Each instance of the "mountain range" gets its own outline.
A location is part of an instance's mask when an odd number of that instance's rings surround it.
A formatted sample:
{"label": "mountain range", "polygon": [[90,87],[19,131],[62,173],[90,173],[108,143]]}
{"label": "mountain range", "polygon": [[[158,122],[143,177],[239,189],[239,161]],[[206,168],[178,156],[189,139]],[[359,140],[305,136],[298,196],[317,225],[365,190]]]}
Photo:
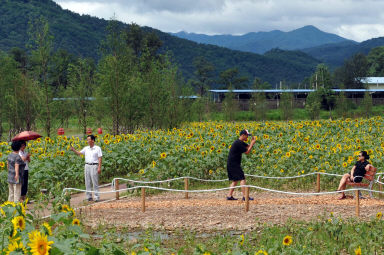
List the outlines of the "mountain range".
{"label": "mountain range", "polygon": [[210,35],[181,32],[177,33],[171,33],[172,35],[200,43],[209,44],[230,48],[231,49],[262,54],[274,48],[279,48],[285,50],[298,50],[306,48],[310,48],[326,44],[348,42],[352,44],[357,43],[334,34],[324,32],[311,25],[309,25],[301,28],[286,32],[275,30],[268,32],[253,32],[242,35]]}
{"label": "mountain range", "polygon": [[[362,43],[357,43],[332,34],[325,33],[312,26],[306,27],[285,33],[280,31],[253,33],[248,34],[247,38],[260,38],[265,35],[263,42],[270,40],[269,48],[264,46],[263,54],[253,53],[240,48],[234,49],[206,43],[200,43],[182,38],[148,27],[141,27],[145,33],[154,33],[164,42],[160,52],[170,52],[172,60],[179,68],[186,80],[195,78],[195,72],[194,59],[201,56],[205,58],[216,67],[216,80],[218,80],[220,72],[230,68],[238,68],[240,75],[249,77],[250,82],[257,77],[274,85],[282,81],[289,83],[300,82],[311,75],[319,63],[324,62],[333,67],[339,66],[349,56],[361,51],[365,53],[372,48],[383,44],[384,38],[373,39]],[[54,49],[63,49],[79,57],[90,57],[97,61],[101,58],[100,44],[106,38],[108,21],[87,15],[82,15],[63,9],[57,4],[51,0],[0,0],[0,50],[7,52],[14,47],[27,48],[29,38],[28,33],[28,23],[36,18],[43,17],[48,21],[54,40]],[[130,24],[120,23],[123,28],[130,29]],[[254,47],[249,39],[245,45],[250,48]],[[308,38],[301,37],[305,33]],[[278,41],[285,43],[277,45]],[[275,33],[277,39],[272,38]],[[224,38],[233,37],[228,35]]]}

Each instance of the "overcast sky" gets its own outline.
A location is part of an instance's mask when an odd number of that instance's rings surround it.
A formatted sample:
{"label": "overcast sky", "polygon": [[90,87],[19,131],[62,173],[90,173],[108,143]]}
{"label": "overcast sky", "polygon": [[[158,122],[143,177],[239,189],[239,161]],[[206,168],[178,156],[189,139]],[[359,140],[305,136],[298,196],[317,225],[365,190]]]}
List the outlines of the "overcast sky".
{"label": "overcast sky", "polygon": [[326,32],[338,34],[343,37],[357,41],[362,41],[377,37],[384,36],[384,1],[380,0],[53,0],[66,9],[82,14],[87,14],[105,19],[109,19],[115,15],[117,19],[126,23],[136,23],[142,26],[149,26],[165,32],[177,32],[181,31],[210,34],[242,34],[250,32],[269,31],[273,30],[290,31],[308,25],[313,25]]}

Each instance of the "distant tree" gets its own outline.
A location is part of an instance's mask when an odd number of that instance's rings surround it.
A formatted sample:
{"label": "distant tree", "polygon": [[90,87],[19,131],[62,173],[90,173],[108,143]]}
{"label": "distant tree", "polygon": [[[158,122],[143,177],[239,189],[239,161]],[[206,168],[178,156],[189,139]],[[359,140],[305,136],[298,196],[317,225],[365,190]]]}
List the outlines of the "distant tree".
{"label": "distant tree", "polygon": [[280,94],[280,106],[279,104],[282,114],[282,116],[283,120],[287,120],[292,118],[293,116],[293,111],[294,107],[293,103],[294,101],[293,94],[289,92],[284,92]]}
{"label": "distant tree", "polygon": [[138,59],[140,57],[144,42],[144,34],[140,26],[135,23],[131,23],[127,28],[126,36],[126,40],[128,47],[132,48],[135,55]]}
{"label": "distant tree", "polygon": [[22,127],[27,130],[31,130],[34,125],[38,115],[39,111],[40,100],[41,94],[41,89],[31,76],[31,72],[29,69],[30,61],[29,57],[24,49],[16,48],[12,48],[10,52],[10,56],[18,63],[17,66],[18,70],[20,71],[22,83],[20,90],[21,91],[17,91],[18,96],[19,100],[19,106],[22,112],[19,113],[25,124],[26,125]]}
{"label": "distant tree", "polygon": [[312,83],[312,88],[316,89],[320,88],[331,89],[333,86],[331,77],[331,73],[329,71],[328,67],[324,64],[320,64],[318,65],[317,65],[315,73],[311,76],[310,81],[311,85]]}
{"label": "distant tree", "polygon": [[309,115],[312,120],[317,119],[319,118],[321,107],[322,96],[320,92],[319,91],[315,91],[310,93],[309,93],[306,99],[306,103],[305,108]]}
{"label": "distant tree", "polygon": [[42,88],[43,95],[44,99],[44,105],[42,109],[41,115],[44,121],[44,127],[46,135],[49,136],[51,135],[52,122],[52,112],[51,108],[53,103],[53,95],[51,87],[48,80],[49,78],[49,65],[51,60],[53,37],[50,33],[49,28],[49,23],[43,18],[41,17],[29,23],[29,33],[32,51],[32,57],[34,76],[35,74],[34,80],[38,82]]}
{"label": "distant tree", "polygon": [[371,94],[367,91],[364,94],[364,99],[363,97],[362,105],[363,115],[366,117],[370,117],[372,114],[372,107],[373,105],[372,98]]}
{"label": "distant tree", "polygon": [[68,68],[70,64],[75,62],[76,60],[75,56],[69,53],[65,50],[64,49],[60,49],[58,50],[52,54],[52,56],[49,67],[50,84],[51,84],[53,91],[54,95],[62,86],[65,90],[68,84]]}
{"label": "distant tree", "polygon": [[77,63],[73,64],[70,64],[68,71],[69,75],[69,85],[67,94],[73,99],[72,102],[73,109],[78,117],[79,126],[82,127],[83,133],[85,136],[88,123],[88,119],[90,114],[92,114],[92,101],[90,100],[93,96],[95,88],[94,74],[95,72],[94,68],[93,61],[84,59],[79,59]]}
{"label": "distant tree", "polygon": [[17,62],[8,56],[0,52],[0,87],[1,91],[0,96],[0,138],[2,137],[3,129],[3,121],[8,122],[11,130],[15,130],[12,135],[22,127],[22,121],[18,114],[20,114],[19,107],[16,96],[17,90],[19,90],[21,86],[21,81],[20,76],[17,71]]}
{"label": "distant tree", "polygon": [[27,52],[23,49],[17,47],[13,47],[10,52],[10,54],[15,61],[19,63],[18,67],[25,75],[27,71],[28,57]]}
{"label": "distant tree", "polygon": [[[345,92],[341,92],[337,95],[336,100],[336,107],[335,107],[337,115],[341,117],[346,117],[348,113],[348,105],[347,98]],[[341,84],[340,89],[344,89],[345,88],[343,84]]]}
{"label": "distant tree", "polygon": [[384,46],[380,46],[380,47],[373,48],[369,53],[367,57],[369,68],[369,76],[383,77],[384,75]]}
{"label": "distant tree", "polygon": [[159,56],[157,55],[159,50],[163,44],[163,43],[160,39],[155,32],[151,32],[146,35],[144,39],[144,45],[145,49],[149,52],[149,56],[153,58]]}
{"label": "distant tree", "polygon": [[[107,30],[107,38],[103,45],[103,57],[99,63],[97,77],[99,85],[98,92],[98,98],[101,99],[99,102],[103,104],[98,104],[98,112],[100,113],[109,114],[112,120],[112,133],[115,135],[120,133],[122,121],[126,116],[123,110],[126,98],[130,95],[126,93],[132,81],[131,78],[134,67],[132,50],[127,47],[123,33],[118,21],[112,19],[109,23]],[[106,98],[103,100],[100,98]]]}
{"label": "distant tree", "polygon": [[335,79],[338,84],[344,84],[345,88],[350,89],[357,89],[364,88],[363,80],[368,74],[368,68],[369,68],[368,64],[367,57],[361,53],[358,53],[351,58],[345,61],[343,66],[335,70]]}
{"label": "distant tree", "polygon": [[194,64],[196,70],[194,73],[197,80],[198,81],[193,84],[196,86],[199,96],[203,96],[207,93],[206,92],[211,86],[214,80],[215,73],[215,69],[214,65],[210,63],[207,59],[201,56],[197,57],[193,60],[193,66]]}
{"label": "distant tree", "polygon": [[238,109],[238,103],[232,90],[231,88],[229,92],[225,94],[225,97],[222,104],[222,111],[224,112],[225,120],[230,121],[234,121],[235,119],[235,115]]}
{"label": "distant tree", "polygon": [[[251,108],[255,115],[255,119],[257,120],[261,120],[265,119],[267,110],[268,110],[267,101],[265,93],[262,92],[252,93],[252,98],[250,102],[251,104]],[[261,90],[270,89],[271,87],[270,83],[265,82],[263,83],[260,78],[255,78],[252,87],[252,89],[257,90]]]}
{"label": "distant tree", "polygon": [[248,78],[246,77],[239,77],[238,78],[239,72],[237,68],[230,68],[220,73],[220,83],[223,84],[224,88],[229,89],[241,89],[246,87],[248,82]]}

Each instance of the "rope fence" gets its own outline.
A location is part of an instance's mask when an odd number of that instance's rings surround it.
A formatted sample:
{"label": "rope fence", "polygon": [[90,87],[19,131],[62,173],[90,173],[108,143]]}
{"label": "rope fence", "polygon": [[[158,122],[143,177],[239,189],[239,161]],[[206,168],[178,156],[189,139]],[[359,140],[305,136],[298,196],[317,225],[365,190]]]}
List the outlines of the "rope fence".
{"label": "rope fence", "polygon": [[[189,190],[189,179],[193,180],[209,182],[221,182],[228,181],[228,179],[214,180],[208,180],[187,176],[174,178],[165,180],[149,181],[144,181],[121,178],[114,178],[111,184],[112,190],[110,191],[96,192],[100,194],[106,194],[115,193],[118,201],[120,197],[119,192],[141,189],[141,196],[142,212],[145,212],[146,207],[145,204],[145,189],[159,190],[163,191],[178,192],[185,193],[185,198],[188,199],[188,193],[201,193],[222,191],[237,188],[245,188],[245,211],[249,212],[249,192],[250,188],[270,192],[292,195],[304,196],[323,195],[335,194],[345,192],[351,192],[355,191],[356,216],[360,216],[360,197],[359,193],[363,191],[378,193],[381,197],[384,193],[382,187],[384,183],[379,181],[380,177],[383,173],[377,173],[377,180],[373,181],[379,184],[380,191],[370,189],[360,188],[355,188],[338,191],[330,191],[320,192],[320,175],[337,176],[339,177],[343,175],[318,172],[314,172],[297,176],[292,176],[282,177],[250,175],[246,173],[246,176],[257,178],[274,179],[287,179],[300,178],[313,175],[316,175],[316,192],[294,192],[271,189],[253,185],[241,185],[234,187],[229,187],[210,189]],[[151,186],[149,185],[141,185],[120,189],[115,187],[119,187],[119,180],[125,181],[136,184],[152,184],[165,183],[180,180],[184,180],[184,189],[175,189]],[[88,191],[76,188],[63,188],[63,195],[70,191],[74,191],[96,193],[95,191]]]}

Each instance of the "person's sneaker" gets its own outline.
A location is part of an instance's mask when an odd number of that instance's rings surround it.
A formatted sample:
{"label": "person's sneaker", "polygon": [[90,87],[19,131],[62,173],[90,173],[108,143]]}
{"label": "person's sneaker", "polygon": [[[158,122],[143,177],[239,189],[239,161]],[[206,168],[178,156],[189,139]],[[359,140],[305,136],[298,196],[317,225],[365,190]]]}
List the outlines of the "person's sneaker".
{"label": "person's sneaker", "polygon": [[238,199],[233,197],[233,196],[225,198],[228,200],[238,200]]}
{"label": "person's sneaker", "polygon": [[[255,198],[249,197],[249,201],[253,201],[254,199]],[[243,197],[242,200],[245,201],[245,197]]]}
{"label": "person's sneaker", "polygon": [[86,199],[89,201],[93,201],[93,199],[91,198]]}

